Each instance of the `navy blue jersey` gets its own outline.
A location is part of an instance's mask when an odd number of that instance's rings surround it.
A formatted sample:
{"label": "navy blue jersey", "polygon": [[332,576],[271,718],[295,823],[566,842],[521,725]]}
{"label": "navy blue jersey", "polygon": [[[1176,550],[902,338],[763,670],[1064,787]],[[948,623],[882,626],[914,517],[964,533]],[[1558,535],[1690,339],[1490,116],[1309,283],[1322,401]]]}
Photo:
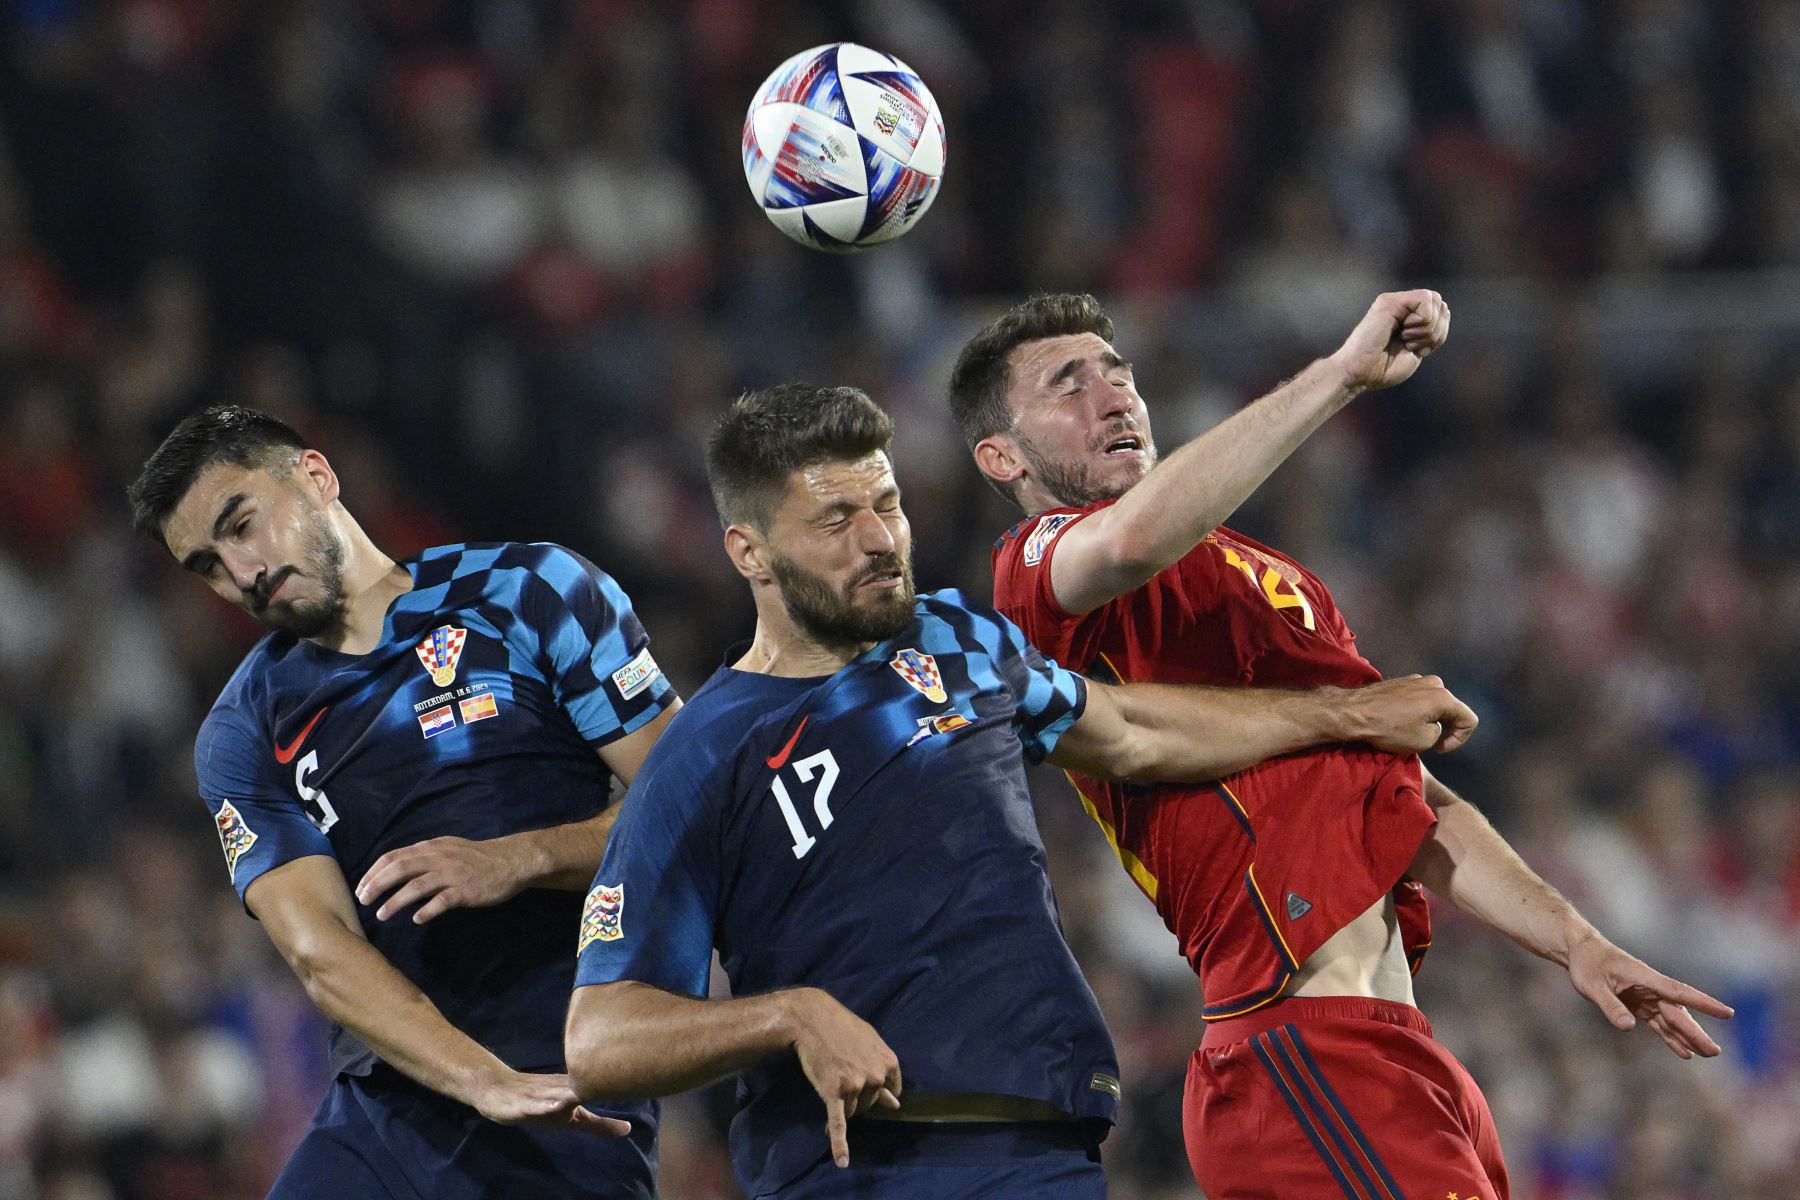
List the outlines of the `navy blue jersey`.
{"label": "navy blue jersey", "polygon": [[[439,835],[484,839],[591,818],[605,806],[610,776],[595,749],[643,726],[672,703],[675,695],[650,656],[647,637],[624,592],[592,563],[550,544],[474,544],[434,548],[405,563],[414,587],[391,603],[377,648],[364,655],[346,655],[278,631],[253,648],[217,700],[197,737],[196,764],[201,794],[214,815],[232,879],[240,895],[263,873],[299,857],[335,857],[352,888],[382,853]],[[562,1069],[561,1028],[573,975],[567,948],[582,911],[579,893],[529,888],[501,906],[453,909],[420,927],[405,912],[381,922],[359,904],[362,927],[372,944],[433,1001],[451,1023],[518,1069]],[[374,1056],[343,1030],[333,1028],[333,1071],[364,1074]]]}
{"label": "navy blue jersey", "polygon": [[[710,952],[716,945],[736,996],[807,984],[824,989],[876,1028],[899,1057],[906,1091],[1000,1093],[1047,1101],[1075,1115],[1111,1121],[1119,1098],[1115,1054],[1098,1007],[1061,934],[1025,778],[1024,761],[1042,759],[1079,715],[1087,697],[1083,679],[1040,657],[1010,622],[947,591],[920,597],[911,626],[825,678],[785,678],[721,668],[672,721],[628,795],[582,917],[577,986],[631,979],[695,997],[707,994]],[[823,1107],[790,1054],[745,1071],[732,1140],[735,1167],[748,1195],[779,1188],[828,1154]]]}

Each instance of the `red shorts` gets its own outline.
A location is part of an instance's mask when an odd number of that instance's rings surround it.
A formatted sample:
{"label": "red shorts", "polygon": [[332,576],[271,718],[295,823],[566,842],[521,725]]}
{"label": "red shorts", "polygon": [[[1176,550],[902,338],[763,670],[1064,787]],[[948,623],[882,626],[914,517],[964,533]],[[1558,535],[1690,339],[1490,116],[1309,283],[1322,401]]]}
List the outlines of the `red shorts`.
{"label": "red shorts", "polygon": [[1210,1200],[1337,1200],[1508,1200],[1507,1177],[1491,1112],[1469,1073],[1432,1037],[1429,1023],[1418,1009],[1395,1002],[1349,997],[1286,999],[1252,1013],[1211,1024],[1189,1065],[1184,1106],[1185,1138],[1194,1174]]}

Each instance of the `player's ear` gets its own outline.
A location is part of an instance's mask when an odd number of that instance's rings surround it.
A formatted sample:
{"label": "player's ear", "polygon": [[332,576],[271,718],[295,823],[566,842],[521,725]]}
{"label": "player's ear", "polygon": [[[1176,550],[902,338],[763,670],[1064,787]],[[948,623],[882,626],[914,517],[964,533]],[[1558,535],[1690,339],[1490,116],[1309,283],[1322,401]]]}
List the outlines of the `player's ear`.
{"label": "player's ear", "polygon": [[744,578],[753,583],[767,582],[773,578],[768,566],[768,544],[766,538],[749,524],[734,523],[726,528],[723,538],[724,548],[733,565]]}
{"label": "player's ear", "polygon": [[974,455],[978,468],[990,479],[1004,485],[1013,483],[1025,473],[1025,460],[1013,438],[1005,434],[997,434],[981,440],[974,448]]}
{"label": "player's ear", "polygon": [[301,453],[296,469],[297,481],[318,497],[325,506],[340,498],[340,484],[335,472],[323,454],[313,449],[307,449]]}

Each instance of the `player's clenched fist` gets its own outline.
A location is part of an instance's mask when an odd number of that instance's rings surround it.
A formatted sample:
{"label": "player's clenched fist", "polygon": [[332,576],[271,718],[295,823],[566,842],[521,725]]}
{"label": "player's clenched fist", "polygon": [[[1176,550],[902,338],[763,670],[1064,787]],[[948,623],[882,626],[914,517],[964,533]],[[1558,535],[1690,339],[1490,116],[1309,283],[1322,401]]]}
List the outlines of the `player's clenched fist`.
{"label": "player's clenched fist", "polygon": [[1345,386],[1354,391],[1376,390],[1397,385],[1412,376],[1422,360],[1447,341],[1451,312],[1439,293],[1423,289],[1405,292],[1380,294],[1331,360],[1344,372]]}
{"label": "player's clenched fist", "polygon": [[1445,752],[1459,748],[1471,737],[1479,721],[1475,713],[1445,687],[1440,677],[1413,675],[1384,681],[1354,690],[1337,692],[1337,710],[1343,723],[1342,740],[1366,742],[1381,750],[1394,753],[1419,753],[1433,749]]}
{"label": "player's clenched fist", "polygon": [[833,1159],[840,1168],[849,1166],[847,1118],[877,1105],[900,1108],[901,1074],[897,1057],[875,1030],[820,988],[800,988],[786,994],[796,1034],[793,1045],[805,1075],[825,1104]]}

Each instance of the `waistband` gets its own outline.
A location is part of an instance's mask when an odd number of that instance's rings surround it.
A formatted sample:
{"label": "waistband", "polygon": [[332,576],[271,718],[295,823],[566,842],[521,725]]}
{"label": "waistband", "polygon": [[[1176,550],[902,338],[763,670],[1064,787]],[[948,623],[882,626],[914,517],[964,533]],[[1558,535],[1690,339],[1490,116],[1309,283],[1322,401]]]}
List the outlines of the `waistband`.
{"label": "waistband", "polygon": [[858,1117],[849,1121],[847,1129],[852,1162],[898,1163],[913,1160],[987,1160],[1034,1156],[1049,1152],[1067,1151],[1088,1155],[1104,1134],[1088,1128],[1084,1121],[1036,1122],[984,1122],[960,1123],[873,1121]]}
{"label": "waistband", "polygon": [[1212,1022],[1206,1028],[1201,1044],[1206,1049],[1245,1041],[1259,1034],[1289,1023],[1323,1020],[1349,1020],[1372,1021],[1406,1028],[1429,1037],[1433,1036],[1429,1021],[1418,1008],[1400,1002],[1360,997],[1292,997],[1243,1015]]}
{"label": "waistband", "polygon": [[964,1124],[975,1123],[1074,1122],[1075,1117],[1046,1101],[1011,1095],[979,1093],[908,1093],[901,1097],[902,1106],[898,1110],[876,1106],[861,1114],[865,1119],[902,1122]]}

